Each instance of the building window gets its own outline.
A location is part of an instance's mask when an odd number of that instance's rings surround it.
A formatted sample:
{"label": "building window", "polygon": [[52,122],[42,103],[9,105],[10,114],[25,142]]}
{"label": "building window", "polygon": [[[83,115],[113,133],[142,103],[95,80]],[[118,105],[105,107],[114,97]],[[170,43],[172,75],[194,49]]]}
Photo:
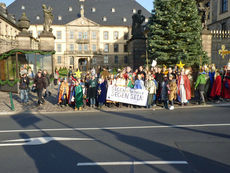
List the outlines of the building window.
{"label": "building window", "polygon": [[25,6],[23,4],[21,7],[22,10],[25,10]]}
{"label": "building window", "polygon": [[36,16],[36,20],[40,20],[40,16]]}
{"label": "building window", "polygon": [[70,51],[74,51],[74,44],[70,44]]}
{"label": "building window", "polygon": [[69,59],[70,65],[74,65],[74,57],[69,57]]}
{"label": "building window", "polygon": [[128,56],[124,56],[124,63],[127,64],[128,64]]}
{"label": "building window", "polygon": [[59,56],[57,58],[57,63],[60,64],[61,64],[61,60],[62,58],[63,57]]}
{"label": "building window", "polygon": [[83,33],[81,32],[78,33],[78,37],[81,41],[83,37]]}
{"label": "building window", "polygon": [[109,38],[109,32],[108,31],[104,31],[104,40],[108,40]]}
{"label": "building window", "polygon": [[116,12],[115,8],[112,8],[111,10],[113,13]]}
{"label": "building window", "polygon": [[40,35],[42,31],[40,29],[38,32],[38,35]]}
{"label": "building window", "polygon": [[57,52],[62,52],[62,45],[61,44],[57,44]]}
{"label": "building window", "polygon": [[92,58],[92,64],[96,64],[97,63],[97,59],[95,58],[96,57]]}
{"label": "building window", "polygon": [[114,33],[114,40],[118,40],[119,38],[119,33],[120,32],[116,31]]}
{"label": "building window", "polygon": [[57,35],[57,39],[62,39],[62,32],[61,31],[57,31],[56,33]]}
{"label": "building window", "polygon": [[72,31],[70,31],[70,36],[69,37],[70,39],[74,39],[74,32]]}
{"label": "building window", "polygon": [[103,17],[102,19],[105,23],[107,21],[107,17]]}
{"label": "building window", "polygon": [[137,9],[134,9],[132,11],[134,15],[137,11],[135,10]]}
{"label": "building window", "polygon": [[226,32],[227,28],[226,22],[225,22],[221,24],[221,30],[225,30]]}
{"label": "building window", "polygon": [[96,31],[92,31],[92,40],[96,40],[97,38],[97,32]]}
{"label": "building window", "polygon": [[227,12],[228,10],[228,0],[221,0],[221,13]]}
{"label": "building window", "polygon": [[104,58],[104,64],[108,64],[109,63],[109,59],[108,55],[105,55]]}
{"label": "building window", "polygon": [[88,32],[83,32],[83,39],[88,39]]}
{"label": "building window", "polygon": [[118,64],[118,56],[116,54],[114,58],[114,63],[117,64]]}
{"label": "building window", "polygon": [[114,52],[119,52],[119,44],[114,44]]}
{"label": "building window", "polygon": [[78,44],[78,50],[81,51],[82,51],[82,44]]}
{"label": "building window", "polygon": [[128,52],[128,45],[126,43],[124,46],[124,52]]}
{"label": "building window", "polygon": [[128,40],[129,34],[128,36],[128,32],[125,32],[124,35],[124,40]]}
{"label": "building window", "polygon": [[62,16],[58,16],[58,20],[62,20]]}
{"label": "building window", "polygon": [[104,47],[104,52],[109,52],[109,44],[105,44]]}
{"label": "building window", "polygon": [[92,12],[96,12],[96,8],[93,7],[91,10]]}
{"label": "building window", "polygon": [[92,51],[95,52],[96,52],[97,48],[96,44],[92,44]]}
{"label": "building window", "polygon": [[124,17],[123,20],[123,22],[127,22],[127,18]]}
{"label": "building window", "polygon": [[73,11],[72,7],[69,7],[69,12],[72,12]]}
{"label": "building window", "polygon": [[84,44],[84,51],[88,51],[89,47],[88,44]]}

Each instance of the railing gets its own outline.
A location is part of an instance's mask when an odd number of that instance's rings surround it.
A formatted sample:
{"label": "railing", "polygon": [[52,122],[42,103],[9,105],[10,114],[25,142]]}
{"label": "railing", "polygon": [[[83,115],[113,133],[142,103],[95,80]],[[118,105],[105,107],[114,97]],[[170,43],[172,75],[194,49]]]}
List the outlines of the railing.
{"label": "railing", "polygon": [[93,51],[89,50],[87,51],[81,50],[83,51],[65,51],[65,54],[68,55],[99,55],[103,53],[99,50],[97,51]]}
{"label": "railing", "polygon": [[88,39],[78,39],[77,38],[76,43],[89,43],[91,41]]}
{"label": "railing", "polygon": [[229,38],[230,36],[230,30],[211,30],[211,33],[213,37],[220,38]]}

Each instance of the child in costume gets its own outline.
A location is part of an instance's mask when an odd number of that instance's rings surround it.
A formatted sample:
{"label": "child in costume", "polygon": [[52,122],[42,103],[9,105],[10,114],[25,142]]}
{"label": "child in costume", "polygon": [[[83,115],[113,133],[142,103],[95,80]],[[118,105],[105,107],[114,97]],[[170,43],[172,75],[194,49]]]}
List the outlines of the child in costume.
{"label": "child in costume", "polygon": [[185,70],[183,69],[182,68],[181,73],[178,79],[178,94],[180,97],[181,104],[183,107],[185,103],[186,105],[191,98],[191,93],[190,82],[187,76],[186,74],[185,76]]}
{"label": "child in costume", "polygon": [[59,90],[58,103],[61,107],[63,105],[67,106],[68,102],[69,90],[69,85],[66,78],[65,78],[63,82],[61,84]]}
{"label": "child in costume", "polygon": [[75,84],[76,78],[75,80],[72,76],[71,81],[69,88],[69,94],[68,103],[70,107],[74,107],[75,104],[74,99],[74,90]]}
{"label": "child in costume", "polygon": [[83,105],[83,91],[81,86],[78,80],[77,82],[76,80],[75,85],[74,91],[75,95],[75,111],[78,110],[80,110],[81,112]]}
{"label": "child in costume", "polygon": [[132,74],[129,74],[128,76],[127,83],[127,87],[132,88],[134,87],[134,82]]}
{"label": "child in costume", "polygon": [[172,74],[170,75],[169,76],[169,101],[171,105],[169,109],[170,110],[174,110],[174,100],[178,99],[177,98],[177,85],[176,80]]}
{"label": "child in costume", "polygon": [[216,103],[220,103],[221,90],[222,86],[222,79],[220,74],[217,70],[215,73],[215,76],[214,81],[210,96],[211,97],[215,100],[216,100]]}
{"label": "child in costume", "polygon": [[226,67],[224,76],[223,80],[223,84],[222,97],[225,99],[229,100],[230,98],[230,62],[229,60],[227,67]]}

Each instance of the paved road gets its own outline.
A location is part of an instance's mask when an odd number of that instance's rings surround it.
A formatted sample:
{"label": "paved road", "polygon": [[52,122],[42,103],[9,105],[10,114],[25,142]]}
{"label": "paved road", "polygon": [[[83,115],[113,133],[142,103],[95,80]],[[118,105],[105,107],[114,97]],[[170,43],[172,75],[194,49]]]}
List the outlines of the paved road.
{"label": "paved road", "polygon": [[42,114],[34,115],[29,113],[9,116],[0,116],[0,172],[7,173],[105,173],[230,173],[230,107],[217,107],[215,108],[181,109],[170,112],[165,110],[151,111],[107,112],[88,113],[50,114]]}

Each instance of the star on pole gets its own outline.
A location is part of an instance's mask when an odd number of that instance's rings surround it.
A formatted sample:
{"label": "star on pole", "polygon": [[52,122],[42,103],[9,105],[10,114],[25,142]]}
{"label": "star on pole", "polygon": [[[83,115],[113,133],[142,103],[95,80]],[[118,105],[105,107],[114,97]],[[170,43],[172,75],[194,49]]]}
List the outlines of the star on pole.
{"label": "star on pole", "polygon": [[80,72],[79,68],[77,72],[76,71],[74,76],[77,78],[80,78],[81,77],[81,73],[83,72]]}
{"label": "star on pole", "polygon": [[181,69],[186,65],[184,63],[183,65],[181,61],[179,62],[181,63],[176,65]]}

